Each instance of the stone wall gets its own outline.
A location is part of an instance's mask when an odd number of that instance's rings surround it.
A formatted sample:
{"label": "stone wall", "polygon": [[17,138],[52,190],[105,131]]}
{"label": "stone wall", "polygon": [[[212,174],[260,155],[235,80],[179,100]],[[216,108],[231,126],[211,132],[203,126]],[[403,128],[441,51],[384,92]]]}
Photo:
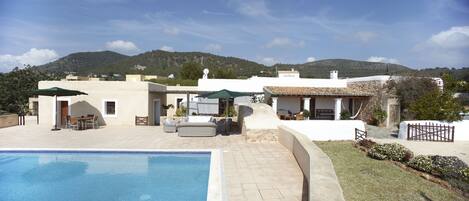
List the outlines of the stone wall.
{"label": "stone wall", "polygon": [[296,131],[285,126],[279,126],[279,142],[293,154],[307,181],[308,198],[308,201],[344,201],[343,192],[337,177],[332,163],[329,157],[306,136]]}
{"label": "stone wall", "polygon": [[[396,98],[395,94],[390,93],[386,86],[386,84],[382,84],[381,81],[359,81],[353,82],[348,84],[348,87],[355,88],[355,89],[371,93],[374,95],[369,98],[365,99],[364,106],[363,104],[362,110],[359,115],[359,119],[369,123],[372,119],[372,116],[374,107],[379,105],[387,114],[388,118],[391,112],[387,110],[395,109],[387,105],[392,103],[391,102],[395,104],[399,104],[394,101]],[[387,120],[388,127],[394,123]]]}

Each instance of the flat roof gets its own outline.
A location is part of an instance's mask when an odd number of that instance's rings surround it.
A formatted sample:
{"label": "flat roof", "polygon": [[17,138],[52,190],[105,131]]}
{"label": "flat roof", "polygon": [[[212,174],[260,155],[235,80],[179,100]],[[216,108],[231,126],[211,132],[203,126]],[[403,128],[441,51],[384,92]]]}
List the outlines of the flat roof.
{"label": "flat roof", "polygon": [[264,91],[272,96],[322,96],[345,97],[366,97],[373,96],[373,94],[369,92],[350,87],[335,88],[325,87],[287,87],[269,86],[264,87]]}

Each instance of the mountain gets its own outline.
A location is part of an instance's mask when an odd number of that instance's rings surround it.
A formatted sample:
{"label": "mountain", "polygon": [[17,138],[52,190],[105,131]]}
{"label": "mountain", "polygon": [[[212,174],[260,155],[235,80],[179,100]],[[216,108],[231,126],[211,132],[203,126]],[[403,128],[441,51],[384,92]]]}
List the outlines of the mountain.
{"label": "mountain", "polygon": [[44,71],[53,72],[76,72],[80,74],[87,72],[92,72],[96,71],[101,67],[115,63],[119,62],[124,59],[128,58],[129,56],[110,51],[100,51],[98,52],[83,52],[73,53],[69,55],[52,62],[39,66],[37,68]]}
{"label": "mountain", "polygon": [[280,70],[287,70],[293,68],[299,71],[303,77],[320,78],[329,78],[329,72],[333,70],[339,70],[339,77],[352,77],[367,76],[376,75],[397,74],[401,74],[410,72],[415,71],[403,65],[385,63],[373,62],[361,61],[342,59],[325,59],[327,60],[322,60],[300,64],[290,65],[292,64],[279,64],[272,66]]}
{"label": "mountain", "polygon": [[73,53],[56,61],[35,67],[43,71],[54,72],[75,72],[79,74],[84,75],[91,73],[100,74],[105,74],[118,73],[122,74],[129,73],[152,74],[164,76],[171,74],[177,75],[185,62],[197,62],[214,72],[213,70],[226,69],[231,69],[239,77],[249,77],[254,75],[261,76],[275,76],[277,70],[289,70],[292,68],[300,71],[302,77],[319,78],[328,78],[331,70],[339,70],[339,77],[355,77],[387,74],[392,75],[412,74],[428,76],[439,76],[443,73],[450,73],[458,79],[469,81],[469,68],[456,69],[444,68],[435,68],[415,70],[402,65],[385,63],[361,61],[342,59],[330,59],[322,60],[300,64],[277,64],[271,67],[247,60],[234,57],[227,57],[201,52],[169,52],[158,50],[147,52],[133,56],[128,56],[110,51]]}
{"label": "mountain", "polygon": [[[211,70],[218,68],[227,68],[231,69],[239,76],[249,76],[257,74],[266,69],[267,67],[261,64],[239,58],[219,56],[207,53],[197,52],[168,52],[159,50],[147,52],[134,56],[128,58],[115,63],[110,64],[96,70],[97,73],[105,73],[110,71],[117,72],[136,73],[164,75],[165,76],[171,74],[178,74],[181,69],[183,64],[189,62],[196,62],[202,64],[202,66]],[[135,66],[144,66],[144,70],[136,70]]]}

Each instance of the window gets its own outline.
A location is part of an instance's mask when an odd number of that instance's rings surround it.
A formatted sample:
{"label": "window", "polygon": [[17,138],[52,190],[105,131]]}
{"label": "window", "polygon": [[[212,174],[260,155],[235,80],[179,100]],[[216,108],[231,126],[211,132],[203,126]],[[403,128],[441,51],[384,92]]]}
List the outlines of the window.
{"label": "window", "polygon": [[103,100],[103,116],[108,117],[116,117],[117,113],[117,104],[115,100]]}

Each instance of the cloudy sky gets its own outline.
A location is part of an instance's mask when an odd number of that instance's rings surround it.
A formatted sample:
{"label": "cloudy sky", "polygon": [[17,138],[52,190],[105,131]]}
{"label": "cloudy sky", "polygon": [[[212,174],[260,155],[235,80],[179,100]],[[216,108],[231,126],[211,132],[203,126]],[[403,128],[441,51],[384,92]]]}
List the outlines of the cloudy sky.
{"label": "cloudy sky", "polygon": [[140,1],[120,0],[85,0],[81,1],[69,0],[0,0],[0,72],[10,71],[13,66],[28,64],[37,65],[51,61],[74,52],[110,50],[129,55],[134,55],[150,50],[161,49],[167,51],[202,51],[227,56],[239,57],[270,65],[277,63],[301,63],[323,59],[342,58],[380,62],[398,63],[415,68],[442,66],[458,67],[469,66],[469,0],[363,0],[359,1],[315,0],[282,1],[254,0],[201,0],[193,1],[171,0],[144,0]]}

